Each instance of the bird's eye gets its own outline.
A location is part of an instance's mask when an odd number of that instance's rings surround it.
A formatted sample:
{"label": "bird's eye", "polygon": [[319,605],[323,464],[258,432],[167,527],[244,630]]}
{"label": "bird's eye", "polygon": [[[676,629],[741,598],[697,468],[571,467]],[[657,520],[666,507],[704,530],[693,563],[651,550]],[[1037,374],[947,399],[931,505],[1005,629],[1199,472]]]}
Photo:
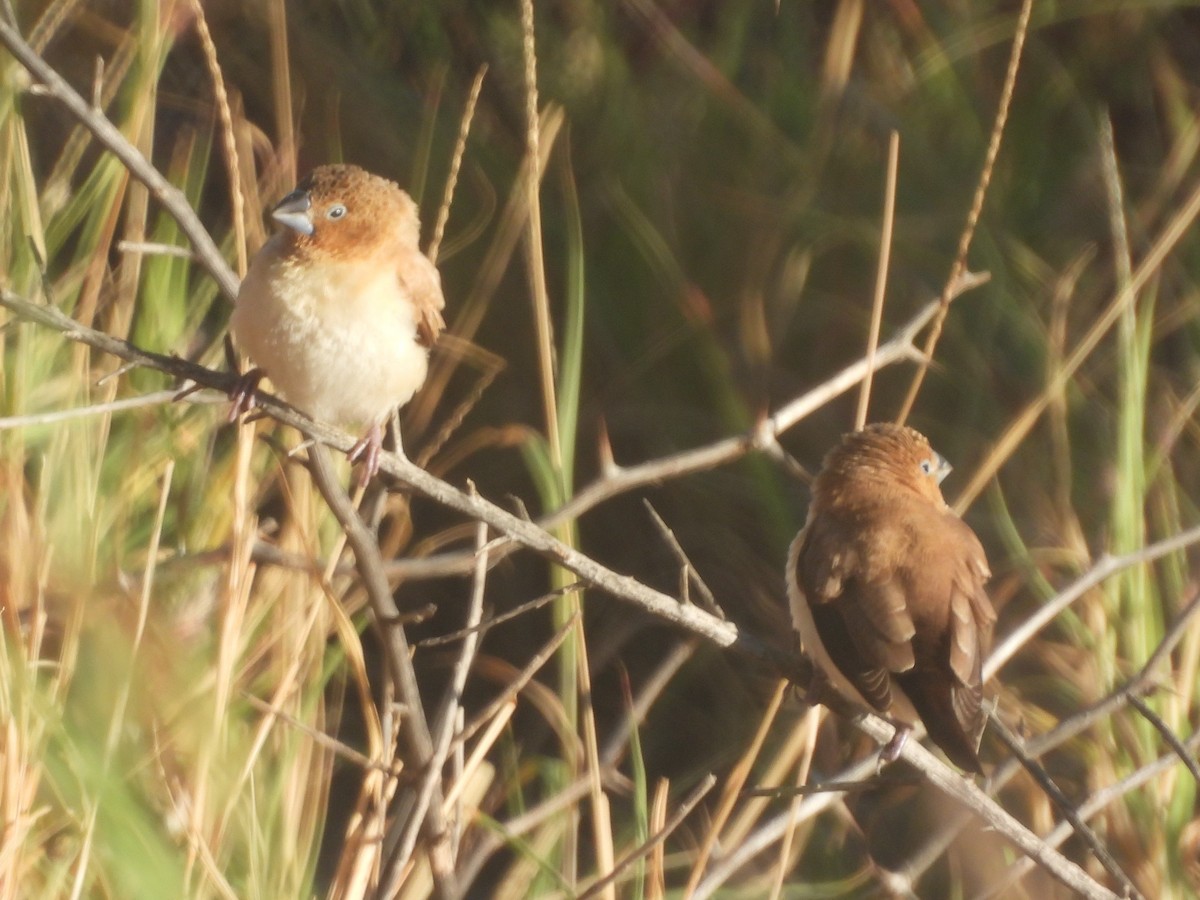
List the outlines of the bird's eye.
{"label": "bird's eye", "polygon": [[921,461],[920,466],[921,471],[926,475],[931,475],[935,472],[936,468],[934,461],[931,459],[925,459]]}
{"label": "bird's eye", "polygon": [[345,216],[347,210],[344,205],[339,203],[340,204],[335,204],[328,209],[326,216],[328,219],[335,220],[339,219]]}

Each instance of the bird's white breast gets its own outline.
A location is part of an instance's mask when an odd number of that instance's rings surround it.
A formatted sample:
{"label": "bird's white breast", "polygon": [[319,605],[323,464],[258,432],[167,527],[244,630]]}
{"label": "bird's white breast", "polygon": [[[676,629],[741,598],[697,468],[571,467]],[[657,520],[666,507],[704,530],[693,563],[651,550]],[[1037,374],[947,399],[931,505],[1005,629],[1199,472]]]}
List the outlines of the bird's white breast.
{"label": "bird's white breast", "polygon": [[285,399],[315,418],[349,428],[360,428],[384,418],[396,407],[407,402],[424,381],[427,370],[427,350],[417,342],[415,318],[411,299],[397,276],[396,267],[382,258],[379,265],[334,260],[302,265],[281,257],[278,234],[254,259],[242,285],[230,325],[236,341],[267,374]]}

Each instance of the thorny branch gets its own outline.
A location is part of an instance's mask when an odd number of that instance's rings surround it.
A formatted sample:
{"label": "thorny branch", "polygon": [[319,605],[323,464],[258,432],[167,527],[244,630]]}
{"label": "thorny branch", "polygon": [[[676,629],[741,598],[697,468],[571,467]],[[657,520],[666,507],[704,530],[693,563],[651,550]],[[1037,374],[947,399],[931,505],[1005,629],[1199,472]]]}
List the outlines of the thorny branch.
{"label": "thorny branch", "polygon": [[[612,571],[583,553],[560,542],[536,524],[501,509],[482,497],[467,494],[391,452],[381,454],[381,469],[423,496],[485,524],[518,544],[560,564],[599,589],[677,627],[767,665],[792,678],[799,669],[795,656],[697,607],[684,604],[628,576]],[[1045,844],[983,792],[914,741],[908,741],[901,756],[925,775],[931,783],[968,807],[1066,885],[1088,897],[1114,897],[1077,866]],[[213,371],[187,361],[142,350],[128,342],[80,325],[54,308],[29,302],[8,291],[0,291],[0,303],[22,317],[62,332],[67,337],[131,362],[157,369],[204,386],[227,392],[236,379],[232,374]],[[258,392],[255,400],[265,413],[314,440],[346,452],[354,442],[352,435],[313,421],[271,395]],[[876,716],[865,714],[854,721],[861,730],[882,743],[892,736],[892,726]]]}
{"label": "thorny branch", "polygon": [[71,114],[120,160],[130,174],[147,187],[151,194],[175,220],[191,243],[197,261],[214,279],[225,297],[231,300],[236,297],[239,281],[181,190],[171,184],[111,122],[101,111],[88,103],[23,39],[12,21],[0,13],[0,41],[37,81],[43,92],[63,104]]}
{"label": "thorny branch", "polygon": [[[409,754],[410,764],[430,774],[424,795],[426,809],[420,809],[419,796],[401,795],[396,823],[409,826],[414,842],[417,830],[423,827],[431,842],[430,862],[439,898],[455,898],[458,892],[449,846],[449,836],[443,816],[440,771],[403,624],[384,570],[381,553],[375,535],[366,525],[338,480],[326,447],[318,443],[309,448],[309,463],[316,484],[346,535],[372,606],[374,622],[386,651],[387,669],[397,696],[408,711],[400,718],[401,732]],[[408,860],[413,846],[402,844],[396,850],[397,861],[390,871],[398,871]]]}

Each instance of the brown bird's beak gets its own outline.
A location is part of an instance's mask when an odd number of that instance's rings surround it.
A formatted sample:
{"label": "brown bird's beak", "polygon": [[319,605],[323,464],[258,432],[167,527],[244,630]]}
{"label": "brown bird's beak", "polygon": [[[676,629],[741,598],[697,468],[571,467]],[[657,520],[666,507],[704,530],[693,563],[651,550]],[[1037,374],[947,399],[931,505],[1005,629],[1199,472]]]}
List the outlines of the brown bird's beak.
{"label": "brown bird's beak", "polygon": [[943,457],[935,452],[936,463],[937,465],[935,472],[937,483],[940,485],[944,478],[952,472],[953,466]]}
{"label": "brown bird's beak", "polygon": [[296,190],[284,197],[272,211],[272,217],[281,224],[303,235],[310,236],[314,233],[314,226],[309,213],[311,206],[311,200],[307,191],[303,190]]}

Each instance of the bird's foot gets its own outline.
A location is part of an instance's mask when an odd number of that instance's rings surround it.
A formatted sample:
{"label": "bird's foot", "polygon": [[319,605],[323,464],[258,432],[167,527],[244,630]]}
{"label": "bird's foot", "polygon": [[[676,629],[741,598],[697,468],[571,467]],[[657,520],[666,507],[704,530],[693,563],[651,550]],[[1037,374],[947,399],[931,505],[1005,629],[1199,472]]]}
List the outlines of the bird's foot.
{"label": "bird's foot", "polygon": [[352,464],[361,461],[362,465],[358,477],[358,487],[365,487],[378,472],[384,432],[382,425],[375,422],[368,430],[347,452],[347,457]]}
{"label": "bird's foot", "polygon": [[903,723],[893,723],[895,728],[893,736],[881,750],[879,756],[876,767],[876,775],[880,773],[885,766],[896,761],[900,756],[904,746],[911,733],[911,728]]}
{"label": "bird's foot", "polygon": [[264,370],[254,367],[241,375],[229,393],[231,404],[226,420],[231,423],[235,421],[243,414],[254,408],[255,404],[254,394],[265,374]]}

